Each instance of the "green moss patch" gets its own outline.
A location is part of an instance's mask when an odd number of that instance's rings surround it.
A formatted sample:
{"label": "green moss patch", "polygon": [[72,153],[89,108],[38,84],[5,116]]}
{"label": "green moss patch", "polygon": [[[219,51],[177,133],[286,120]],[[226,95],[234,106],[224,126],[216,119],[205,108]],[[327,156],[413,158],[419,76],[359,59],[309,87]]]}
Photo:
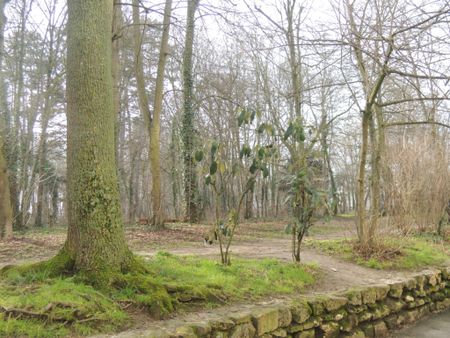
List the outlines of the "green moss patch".
{"label": "green moss patch", "polygon": [[159,253],[149,263],[150,269],[161,283],[169,284],[175,291],[179,287],[188,289],[192,292],[205,295],[210,298],[224,298],[238,299],[246,297],[258,297],[267,295],[297,292],[314,283],[313,271],[316,269],[312,266],[303,266],[291,263],[283,263],[275,259],[251,260],[234,258],[232,266],[223,266],[212,260],[189,256],[180,257],[166,253]]}
{"label": "green moss patch", "polygon": [[148,262],[140,262],[148,272],[139,271],[116,275],[111,277],[112,282],[109,288],[100,291],[88,285],[86,280],[77,275],[70,277],[55,277],[48,268],[51,264],[44,263],[5,269],[0,278],[0,336],[48,337],[71,336],[82,336],[99,333],[116,332],[133,325],[127,311],[135,312],[138,308],[153,317],[162,317],[170,313],[193,305],[208,306],[277,294],[285,294],[303,291],[306,286],[314,283],[314,267],[282,263],[274,259],[254,260],[234,259],[233,265],[225,267],[212,260],[192,256],[186,257],[175,256],[167,253],[159,253]]}
{"label": "green moss patch", "polygon": [[356,240],[339,239],[327,240],[311,240],[304,242],[307,246],[312,247],[331,255],[336,255],[342,258],[360,265],[376,269],[388,269],[411,270],[433,266],[440,266],[448,262],[450,258],[446,253],[442,246],[420,238],[408,237],[396,238],[380,239],[373,252],[369,253],[361,253],[358,249]]}
{"label": "green moss patch", "polygon": [[98,332],[109,332],[115,330],[125,323],[127,316],[114,301],[89,286],[74,282],[72,278],[62,279],[52,279],[30,282],[26,279],[22,279],[16,277],[0,282],[0,316],[4,319],[0,321],[0,336],[30,336],[34,337],[65,336],[72,332],[79,335],[83,335]]}

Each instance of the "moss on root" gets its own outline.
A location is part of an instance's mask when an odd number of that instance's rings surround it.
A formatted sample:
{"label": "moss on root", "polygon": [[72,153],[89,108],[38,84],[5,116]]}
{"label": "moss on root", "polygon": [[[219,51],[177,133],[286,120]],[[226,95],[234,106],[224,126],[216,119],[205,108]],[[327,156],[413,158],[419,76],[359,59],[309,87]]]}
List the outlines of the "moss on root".
{"label": "moss on root", "polygon": [[[55,280],[66,280],[83,287],[88,287],[107,298],[111,301],[118,304],[122,301],[134,304],[139,307],[145,307],[152,317],[161,318],[174,311],[176,301],[169,293],[166,287],[160,282],[155,280],[145,262],[140,258],[135,256],[130,252],[123,264],[121,271],[102,272],[102,274],[88,273],[84,271],[76,271],[75,262],[63,249],[54,257],[46,261],[16,266],[6,266],[0,270],[0,289],[6,287],[16,288],[20,285],[26,285],[34,289],[37,283],[45,285],[52,285]],[[48,319],[46,314],[40,317],[37,311],[36,316],[30,319],[35,321],[41,319],[52,322],[52,315]],[[70,324],[78,321],[66,316],[64,321]],[[10,325],[19,326],[14,317],[15,323]],[[0,303],[0,308],[5,308],[3,303]],[[87,303],[91,297],[87,297]]]}
{"label": "moss on root", "polygon": [[71,278],[62,278],[44,279],[43,275],[35,274],[36,279],[31,283],[29,277],[23,276],[19,278],[15,275],[0,282],[0,336],[27,336],[34,337],[80,335],[93,334],[99,332],[113,332],[125,325],[127,317],[126,313],[122,311],[116,302],[90,286],[78,283]]}
{"label": "moss on root", "polygon": [[42,278],[50,278],[62,276],[69,276],[73,274],[74,266],[74,261],[68,255],[65,250],[61,250],[57,255],[50,259],[45,261],[29,264],[17,265],[19,266],[7,265],[0,270],[0,278],[9,279],[20,278],[31,281],[38,276]]}
{"label": "moss on root", "polygon": [[219,304],[230,301],[254,298],[275,294],[297,293],[306,286],[314,282],[314,268],[295,264],[288,264],[273,260],[235,260],[233,265],[225,267],[213,261],[197,257],[181,257],[165,253],[159,253],[148,262],[131,255],[118,272],[110,272],[99,288],[98,281],[92,282],[85,273],[76,272],[74,262],[62,252],[51,260],[39,263],[5,268],[0,272],[0,336],[30,336],[35,337],[75,335],[79,336],[124,329],[130,322],[124,309],[129,307],[143,309],[156,318],[164,317],[176,310],[196,304],[201,306]]}
{"label": "moss on root", "polygon": [[115,276],[112,286],[116,291],[114,297],[119,300],[128,301],[132,301],[138,305],[145,306],[150,314],[154,317],[159,319],[164,317],[174,311],[175,304],[176,302],[169,294],[166,287],[156,281],[151,275],[137,273],[139,274],[119,274]]}

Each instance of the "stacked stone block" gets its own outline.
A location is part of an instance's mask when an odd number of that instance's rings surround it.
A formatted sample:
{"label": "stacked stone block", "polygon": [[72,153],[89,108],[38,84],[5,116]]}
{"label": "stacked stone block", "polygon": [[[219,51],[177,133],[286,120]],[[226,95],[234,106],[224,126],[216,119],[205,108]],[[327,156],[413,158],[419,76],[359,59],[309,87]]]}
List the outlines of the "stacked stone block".
{"label": "stacked stone block", "polygon": [[450,270],[445,269],[422,273],[403,281],[392,282],[385,285],[368,286],[335,294],[325,294],[310,296],[305,296],[273,306],[256,307],[240,312],[233,312],[203,322],[187,323],[177,327],[166,328],[156,331],[147,331],[142,337],[164,337],[168,338],[183,337],[217,338],[288,337],[296,338],[367,337],[386,337],[389,331],[414,322],[431,312],[438,312],[450,308]]}

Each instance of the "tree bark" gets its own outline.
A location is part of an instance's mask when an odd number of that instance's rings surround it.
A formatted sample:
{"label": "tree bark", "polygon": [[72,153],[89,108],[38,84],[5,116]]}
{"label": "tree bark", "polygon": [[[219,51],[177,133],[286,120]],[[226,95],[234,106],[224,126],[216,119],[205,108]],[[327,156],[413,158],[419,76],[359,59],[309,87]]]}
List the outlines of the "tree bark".
{"label": "tree bark", "polygon": [[188,0],[187,15],[187,21],[184,52],[183,55],[183,95],[184,109],[182,121],[183,163],[184,161],[184,182],[185,204],[186,219],[190,222],[198,222],[197,181],[197,176],[193,159],[195,133],[194,122],[195,116],[193,104],[193,77],[192,73],[193,63],[192,59],[195,28],[195,13],[200,0]]}
{"label": "tree bark", "polygon": [[115,116],[115,123],[114,127],[115,137],[115,147],[116,167],[118,171],[119,165],[119,141],[120,119],[121,108],[120,105],[120,77],[121,71],[119,50],[120,52],[121,31],[123,22],[122,13],[122,9],[120,0],[114,0],[113,13],[112,36],[112,65],[111,69],[113,84],[113,100]]}
{"label": "tree bark", "polygon": [[122,271],[132,256],[126,245],[123,231],[115,162],[114,135],[114,112],[111,67],[111,32],[113,13],[113,2],[109,0],[81,0],[68,2],[67,71],[67,163],[68,215],[69,225],[68,236],[63,251],[73,263],[74,270],[88,278],[93,284],[104,285],[110,281],[111,274]]}
{"label": "tree bark", "polygon": [[0,130],[0,239],[9,239],[13,236],[12,229],[12,225],[13,217],[11,203],[10,198],[9,183],[7,171],[7,167],[5,159],[3,153],[3,145],[2,136]]}
{"label": "tree bark", "polygon": [[10,196],[10,188],[7,167],[7,163],[5,157],[5,148],[3,142],[3,135],[5,135],[6,126],[4,124],[4,119],[7,113],[8,106],[6,101],[7,95],[6,90],[6,86],[3,75],[4,42],[4,31],[6,20],[4,13],[5,6],[8,0],[0,0],[0,101],[0,150],[0,239],[10,239],[13,234],[12,230],[13,215]]}

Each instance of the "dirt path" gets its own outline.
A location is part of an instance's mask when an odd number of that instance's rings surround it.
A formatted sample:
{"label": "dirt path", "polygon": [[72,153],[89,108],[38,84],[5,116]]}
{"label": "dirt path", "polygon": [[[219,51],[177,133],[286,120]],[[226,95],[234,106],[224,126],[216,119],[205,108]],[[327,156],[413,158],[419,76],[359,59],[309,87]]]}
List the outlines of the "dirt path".
{"label": "dirt path", "polygon": [[[303,249],[302,258],[305,263],[314,263],[318,265],[321,275],[318,282],[311,289],[305,290],[305,294],[320,293],[343,290],[353,287],[372,284],[379,284],[407,277],[413,273],[389,271],[389,272],[366,268],[321,254],[311,249]],[[240,312],[257,305],[276,304],[283,301],[285,297],[267,298],[267,299],[249,304],[242,303],[223,306],[213,310],[196,311],[188,314],[178,314],[174,318],[165,321],[147,320],[134,329],[114,335],[100,335],[95,338],[117,337],[117,338],[146,337],[149,329],[157,329],[183,325],[183,323],[188,323],[208,320],[227,313]],[[232,246],[233,257],[254,258],[275,258],[285,261],[292,261],[290,250],[290,239],[269,239],[265,238],[258,241],[242,242],[237,243]],[[218,245],[209,246],[196,245],[164,250],[177,255],[196,255],[219,260]],[[158,250],[147,250],[135,252],[141,256],[149,258],[156,254]]]}
{"label": "dirt path", "polygon": [[[318,292],[344,290],[354,286],[360,285],[377,284],[405,277],[412,274],[405,272],[376,270],[363,267],[322,254],[312,249],[306,248],[302,250],[302,261],[306,263],[314,263],[318,265],[322,276],[314,287],[312,291]],[[268,238],[257,241],[245,242],[240,242],[232,245],[232,256],[247,258],[276,258],[288,262],[292,261],[290,246],[291,243],[289,239],[266,239]],[[219,249],[217,244],[210,246],[197,245],[184,248],[182,247],[165,250],[171,253],[179,255],[195,255],[213,258],[219,260]],[[148,250],[136,252],[140,255],[147,257],[153,256],[158,250]]]}
{"label": "dirt path", "polygon": [[[309,248],[302,249],[302,261],[306,263],[314,263],[318,265],[321,276],[311,291],[321,292],[343,290],[359,285],[377,284],[392,280],[403,278],[411,274],[407,272],[389,271],[376,270],[367,268],[326,255]],[[248,241],[240,241],[233,244],[231,250],[232,256],[246,258],[275,258],[288,262],[292,261],[290,249],[291,241],[287,238],[283,239],[277,238],[261,238]],[[180,243],[175,247],[172,245],[164,250],[177,255],[197,255],[219,260],[220,257],[218,243],[211,246],[205,246],[198,239],[196,242]],[[8,264],[15,264],[28,263],[45,259],[53,256],[57,251],[65,239],[61,236],[52,247],[40,251],[39,254],[35,253],[31,256],[14,255],[4,259],[0,259],[0,268]],[[134,247],[136,253],[144,257],[151,257],[161,250],[154,247],[138,247]],[[11,247],[8,252],[13,252]],[[14,242],[9,244],[13,246]]]}
{"label": "dirt path", "polygon": [[[363,267],[323,254],[309,248],[303,248],[302,253],[302,262],[307,263],[316,263],[321,273],[316,283],[312,288],[306,289],[305,293],[318,293],[343,290],[353,287],[372,284],[380,284],[405,278],[413,274],[413,272],[404,272],[376,270]],[[201,241],[202,228],[189,227],[180,234],[180,229],[172,230],[167,233],[157,233],[141,231],[131,231],[127,232],[127,238],[132,249],[139,255],[149,258],[155,255],[158,251],[162,250],[179,255],[196,255],[219,260],[219,249],[217,244],[205,247]],[[54,255],[64,242],[65,234],[57,234],[58,235],[39,236],[35,239],[21,238],[5,244],[0,251],[0,268],[7,264],[17,264],[45,259]],[[253,258],[274,258],[288,262],[292,261],[290,249],[292,244],[288,237],[282,238],[260,237],[262,232],[252,234],[253,230],[250,225],[247,231],[254,236],[243,237],[232,245],[232,257]],[[176,325],[182,322],[190,322],[212,318],[219,313],[241,310],[259,304],[272,304],[282,301],[284,297],[273,297],[249,304],[233,304],[224,306],[214,310],[195,311],[188,314],[176,314],[173,319],[161,322],[151,319],[147,316],[135,320],[134,329],[117,335],[114,337],[134,337],[145,336],[145,329],[161,326]],[[326,234],[321,233],[313,234],[312,238],[321,239],[341,237],[351,237],[353,234],[343,232],[341,226],[340,231]],[[174,241],[172,232],[181,237]],[[111,337],[105,335],[99,337]]]}

